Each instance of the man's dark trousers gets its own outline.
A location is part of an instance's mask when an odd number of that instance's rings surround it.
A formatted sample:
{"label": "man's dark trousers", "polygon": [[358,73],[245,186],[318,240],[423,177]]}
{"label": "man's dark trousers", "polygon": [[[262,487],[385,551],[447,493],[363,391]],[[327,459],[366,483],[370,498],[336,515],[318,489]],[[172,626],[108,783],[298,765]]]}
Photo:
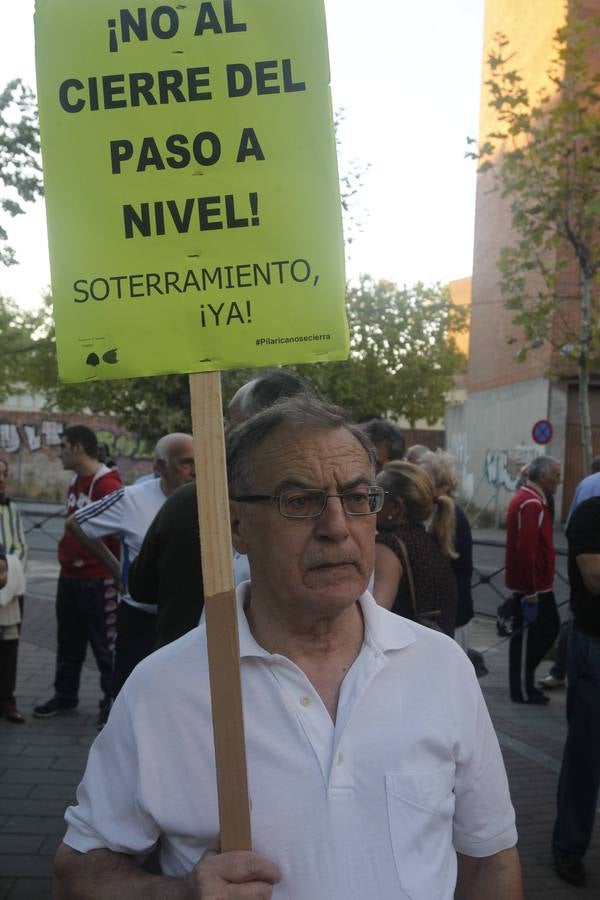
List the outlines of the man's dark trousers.
{"label": "man's dark trousers", "polygon": [[81,579],[59,576],[56,603],[57,625],[57,658],[55,682],[55,694],[65,706],[77,706],[81,672],[89,641],[99,669],[101,689],[105,698],[110,698],[112,691],[113,669],[113,654],[107,633],[111,610],[115,603],[106,597],[107,589],[112,586],[112,581],[103,579]]}
{"label": "man's dark trousers", "polygon": [[557,804],[558,813],[553,835],[553,849],[562,853],[568,853],[581,859],[587,850],[592,835],[600,786],[600,638],[586,634],[573,626],[570,634],[567,673],[568,682],[567,697],[567,713],[568,729],[558,787]]}
{"label": "man's dark trousers", "polygon": [[521,606],[522,594],[515,594],[516,608],[514,619],[514,628],[509,647],[509,683],[511,700],[519,702],[526,702],[531,694],[537,692],[534,684],[535,670],[555,641],[560,627],[560,621],[553,591],[538,593],[537,619],[534,623],[527,625],[524,620]]}
{"label": "man's dark trousers", "polygon": [[113,688],[113,697],[116,697],[125,682],[138,663],[155,650],[156,640],[156,615],[133,606],[122,600],[119,605],[117,617],[117,634],[114,669]]}

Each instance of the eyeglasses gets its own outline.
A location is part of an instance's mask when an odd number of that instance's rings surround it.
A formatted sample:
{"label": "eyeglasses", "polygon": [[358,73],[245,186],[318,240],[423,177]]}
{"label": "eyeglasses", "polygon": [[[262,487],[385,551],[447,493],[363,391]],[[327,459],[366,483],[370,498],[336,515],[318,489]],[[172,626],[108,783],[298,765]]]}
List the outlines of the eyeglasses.
{"label": "eyeglasses", "polygon": [[387,492],[379,486],[368,486],[348,489],[340,493],[327,494],[323,489],[294,489],[283,491],[278,495],[244,495],[230,498],[238,502],[249,503],[268,501],[277,502],[279,514],[287,518],[314,518],[319,516],[325,511],[329,499],[333,497],[339,497],[346,515],[358,516],[375,514],[382,509],[385,496]]}

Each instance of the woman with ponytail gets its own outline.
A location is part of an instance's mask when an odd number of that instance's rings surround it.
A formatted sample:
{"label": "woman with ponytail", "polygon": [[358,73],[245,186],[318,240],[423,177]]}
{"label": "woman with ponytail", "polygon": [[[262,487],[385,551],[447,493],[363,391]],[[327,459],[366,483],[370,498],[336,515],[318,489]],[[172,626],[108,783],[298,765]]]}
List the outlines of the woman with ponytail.
{"label": "woman with ponytail", "polygon": [[449,496],[436,496],[430,478],[424,470],[415,465],[402,461],[394,461],[385,465],[376,480],[387,492],[383,507],[377,518],[376,556],[373,594],[379,604],[401,615],[440,629],[451,637],[454,633],[457,601],[457,587],[451,564],[456,555],[454,549],[454,503]]}
{"label": "woman with ponytail", "polygon": [[[452,560],[452,566],[457,583],[458,599],[456,620],[455,639],[471,659],[478,675],[485,675],[487,671],[482,655],[470,648],[470,623],[474,616],[474,610],[471,586],[473,568],[472,535],[470,524],[464,512],[455,500],[455,526],[454,545],[457,557]],[[454,499],[458,489],[458,481],[455,458],[448,452],[439,449],[434,452],[428,451],[420,458],[418,465],[426,471],[432,482],[436,496],[448,496]]]}

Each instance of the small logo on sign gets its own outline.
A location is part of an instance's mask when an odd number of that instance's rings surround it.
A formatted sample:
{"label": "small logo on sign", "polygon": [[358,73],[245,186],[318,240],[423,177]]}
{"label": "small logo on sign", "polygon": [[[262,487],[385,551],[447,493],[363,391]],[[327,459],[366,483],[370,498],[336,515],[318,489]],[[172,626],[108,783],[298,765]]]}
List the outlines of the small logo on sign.
{"label": "small logo on sign", "polygon": [[[118,353],[117,348],[112,348],[104,353],[102,356],[102,361],[108,364],[113,365],[118,363]],[[96,352],[91,352],[86,358],[86,363],[88,366],[95,367],[100,365],[101,359]]]}

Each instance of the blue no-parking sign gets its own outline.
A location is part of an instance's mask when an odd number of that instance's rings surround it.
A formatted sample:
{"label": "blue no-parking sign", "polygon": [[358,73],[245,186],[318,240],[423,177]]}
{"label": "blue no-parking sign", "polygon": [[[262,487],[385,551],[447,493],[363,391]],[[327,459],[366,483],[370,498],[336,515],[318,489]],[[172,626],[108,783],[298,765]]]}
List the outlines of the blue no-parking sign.
{"label": "blue no-parking sign", "polygon": [[547,444],[552,440],[553,432],[553,427],[550,421],[542,418],[535,423],[532,429],[532,438],[535,443],[543,445]]}

